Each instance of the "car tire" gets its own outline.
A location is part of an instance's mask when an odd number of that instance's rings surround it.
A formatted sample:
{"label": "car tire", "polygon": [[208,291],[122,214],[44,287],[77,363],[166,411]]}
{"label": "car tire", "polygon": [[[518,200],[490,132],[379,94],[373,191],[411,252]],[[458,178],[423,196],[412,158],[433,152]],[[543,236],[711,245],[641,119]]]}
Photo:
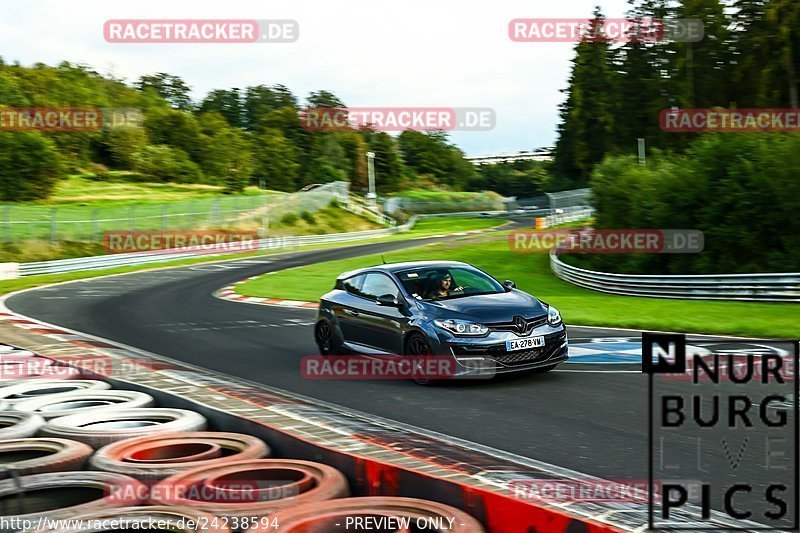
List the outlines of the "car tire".
{"label": "car tire", "polygon": [[[150,504],[187,507],[226,518],[268,516],[278,510],[305,503],[318,502],[347,497],[350,493],[347,478],[336,468],[316,462],[288,459],[262,459],[230,462],[216,466],[200,467],[166,478],[153,486],[151,490]],[[260,486],[256,490],[241,483],[237,486],[225,485],[224,480],[254,480],[263,479],[286,480],[285,484],[265,488]],[[202,491],[203,499],[196,499],[195,494]],[[276,489],[280,494],[266,493]]]}
{"label": "car tire", "polygon": [[90,459],[91,469],[127,475],[146,482],[156,481],[194,468],[220,465],[230,462],[248,459],[261,459],[270,455],[270,448],[260,439],[246,434],[216,432],[182,432],[153,436],[149,436],[126,439],[106,446],[98,450]]}
{"label": "car tire", "polygon": [[314,333],[315,341],[318,347],[319,353],[324,356],[331,355],[337,355],[338,351],[333,327],[329,321],[324,319],[317,322],[314,329]]}
{"label": "car tire", "polygon": [[82,391],[51,395],[27,400],[13,405],[12,410],[38,414],[47,420],[54,418],[79,414],[95,414],[103,411],[127,408],[135,408],[152,407],[155,403],[153,397],[148,394],[134,391],[116,390],[99,390],[95,391]]}
{"label": "car tire", "polygon": [[[99,472],[74,471],[36,474],[7,479],[0,481],[0,515],[5,519],[16,519],[20,522],[28,520],[36,521],[43,517],[53,521],[69,518],[78,513],[96,511],[111,508],[143,504],[147,496],[146,485],[128,476]],[[38,504],[32,508],[32,501]]]}
{"label": "car tire", "polygon": [[[412,362],[416,370],[417,361],[422,358],[431,357],[433,353],[427,338],[421,334],[417,333],[411,333],[406,340],[404,348],[404,357],[415,358]],[[438,384],[440,380],[431,379],[417,376],[415,371],[414,382],[423,386],[432,386]]]}
{"label": "car tire", "polygon": [[84,380],[40,379],[22,382],[7,386],[0,387],[0,402],[5,402],[10,405],[33,399],[38,399],[46,396],[51,397],[55,394],[62,394],[85,391],[107,390],[111,388],[110,384],[106,382],[98,380]]}
{"label": "car tire", "polygon": [[128,409],[113,409],[103,410],[93,413],[70,415],[49,420],[41,429],[41,435],[71,439],[86,443],[96,449],[127,438],[158,434],[205,430],[207,426],[206,418],[196,412],[182,409],[160,408],[132,408]]}
{"label": "car tire", "polygon": [[45,423],[44,419],[36,414],[12,411],[4,411],[0,413],[0,439],[17,439],[31,437],[35,435]]}
{"label": "car tire", "polygon": [[[31,475],[41,473],[71,471],[81,470],[93,451],[91,447],[83,443],[66,439],[46,438],[24,438],[22,439],[12,439],[0,441],[0,454],[8,456],[19,454],[20,459],[3,463],[4,469],[0,470],[0,479],[11,477]],[[31,457],[36,454],[40,455]]]}

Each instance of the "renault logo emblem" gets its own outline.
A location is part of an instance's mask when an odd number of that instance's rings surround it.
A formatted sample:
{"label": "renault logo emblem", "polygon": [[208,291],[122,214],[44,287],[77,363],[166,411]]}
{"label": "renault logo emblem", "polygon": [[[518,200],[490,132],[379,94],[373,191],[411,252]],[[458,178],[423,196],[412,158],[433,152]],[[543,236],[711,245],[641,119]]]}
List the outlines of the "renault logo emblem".
{"label": "renault logo emblem", "polygon": [[515,318],[514,316],[514,322],[515,326],[520,334],[523,334],[527,328],[527,324],[524,318],[520,316],[516,316]]}

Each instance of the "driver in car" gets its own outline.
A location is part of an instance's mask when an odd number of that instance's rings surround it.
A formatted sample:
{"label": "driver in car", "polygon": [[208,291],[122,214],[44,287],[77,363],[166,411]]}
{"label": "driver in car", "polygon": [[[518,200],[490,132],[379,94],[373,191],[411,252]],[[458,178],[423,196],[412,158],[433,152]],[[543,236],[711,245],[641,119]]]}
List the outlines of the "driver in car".
{"label": "driver in car", "polygon": [[435,299],[449,296],[452,292],[463,291],[463,287],[461,286],[453,287],[453,280],[449,273],[445,273],[441,274],[437,274],[432,277],[433,284],[433,288],[426,297]]}

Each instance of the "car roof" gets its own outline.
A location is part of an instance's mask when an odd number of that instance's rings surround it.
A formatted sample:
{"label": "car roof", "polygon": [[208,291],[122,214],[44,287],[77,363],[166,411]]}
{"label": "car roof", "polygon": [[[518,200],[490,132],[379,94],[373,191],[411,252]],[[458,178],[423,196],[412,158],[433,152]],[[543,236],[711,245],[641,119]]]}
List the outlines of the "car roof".
{"label": "car roof", "polygon": [[428,267],[435,268],[462,267],[464,266],[473,267],[467,263],[456,261],[447,261],[441,260],[439,261],[420,261],[402,262],[382,264],[366,267],[345,272],[339,275],[337,279],[344,279],[364,272],[371,271],[383,272],[393,274],[402,271],[411,269]]}

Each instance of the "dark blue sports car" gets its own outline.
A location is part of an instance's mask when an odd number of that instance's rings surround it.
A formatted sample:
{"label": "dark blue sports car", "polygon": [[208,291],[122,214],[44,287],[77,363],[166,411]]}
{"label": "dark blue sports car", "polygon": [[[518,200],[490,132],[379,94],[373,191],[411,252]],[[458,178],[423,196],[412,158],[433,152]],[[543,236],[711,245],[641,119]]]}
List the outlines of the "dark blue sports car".
{"label": "dark blue sports car", "polygon": [[451,261],[421,261],[379,265],[343,273],[337,279],[333,290],[322,296],[314,332],[321,354],[357,354],[376,357],[406,357],[447,356],[453,359],[453,377],[466,377],[528,370],[549,371],[568,359],[566,329],[557,309],[516,288],[512,281],[499,282],[483,271],[466,263]]}

